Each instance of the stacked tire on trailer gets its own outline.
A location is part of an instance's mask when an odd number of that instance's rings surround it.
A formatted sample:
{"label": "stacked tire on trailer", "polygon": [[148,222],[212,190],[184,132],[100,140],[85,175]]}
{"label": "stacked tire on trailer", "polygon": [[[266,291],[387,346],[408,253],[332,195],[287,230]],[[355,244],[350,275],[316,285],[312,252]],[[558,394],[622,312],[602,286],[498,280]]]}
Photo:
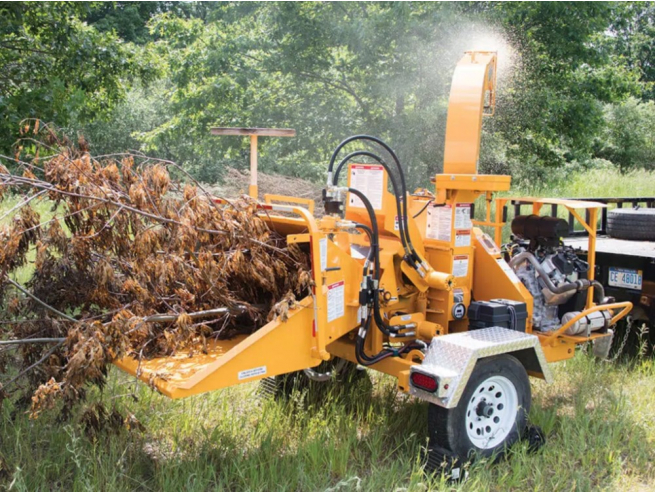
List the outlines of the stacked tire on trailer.
{"label": "stacked tire on trailer", "polygon": [[655,240],[655,209],[651,208],[632,208],[628,209],[619,208],[608,211],[607,220],[607,231],[610,236],[618,239],[635,240]]}

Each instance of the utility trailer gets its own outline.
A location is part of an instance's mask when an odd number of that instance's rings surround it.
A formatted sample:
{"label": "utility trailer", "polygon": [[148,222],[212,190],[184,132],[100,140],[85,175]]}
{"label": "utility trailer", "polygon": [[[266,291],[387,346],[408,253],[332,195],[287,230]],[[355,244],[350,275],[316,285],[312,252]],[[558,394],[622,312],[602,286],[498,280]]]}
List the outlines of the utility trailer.
{"label": "utility trailer", "polygon": [[[594,277],[594,221],[605,204],[587,201],[519,198],[532,204],[532,214],[511,222],[519,239],[506,246],[501,244],[506,198],[497,199],[495,219],[491,219],[493,193],[509,191],[511,177],[477,174],[482,116],[494,113],[496,54],[492,52],[467,52],[455,69],[449,105],[443,173],[434,176],[434,189],[408,192],[399,158],[384,141],[364,134],[348,138],[337,147],[328,166],[324,202],[326,215],[317,220],[310,212],[313,201],[270,196],[257,206],[269,227],[306,252],[311,261],[312,291],[289,311],[288,318],[270,321],[251,335],[212,341],[205,347],[171,356],[142,360],[130,356],[114,361],[119,368],[142,379],[170,398],[181,398],[238,384],[296,372],[318,381],[330,378],[316,368],[321,364],[346,360],[396,377],[398,390],[428,402],[429,464],[448,454],[464,461],[473,455],[490,456],[501,453],[520,438],[526,428],[531,399],[529,376],[551,381],[548,363],[572,358],[578,344],[611,340],[611,327],[632,309],[630,301],[610,302]],[[563,205],[589,232],[589,257],[585,263],[560,245],[564,221],[538,215],[546,206]],[[482,196],[487,202],[486,220],[472,221],[472,203]],[[386,159],[368,149],[351,152],[338,161],[344,147],[361,142],[374,146]],[[259,135],[259,129],[239,129],[236,134]],[[484,226],[495,229],[496,242],[482,230]],[[257,188],[255,179],[250,189],[254,199]],[[340,176],[347,176],[347,186],[340,185]],[[589,213],[589,220],[582,219],[581,210]]]}

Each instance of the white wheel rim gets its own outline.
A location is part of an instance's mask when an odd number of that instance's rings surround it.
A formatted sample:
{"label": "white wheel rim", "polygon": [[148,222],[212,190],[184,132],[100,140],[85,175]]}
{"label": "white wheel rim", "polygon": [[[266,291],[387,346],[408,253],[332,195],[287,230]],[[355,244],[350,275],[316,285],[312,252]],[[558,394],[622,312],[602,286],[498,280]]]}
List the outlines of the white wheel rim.
{"label": "white wheel rim", "polygon": [[466,431],[470,440],[478,449],[491,449],[502,443],[514,428],[519,408],[517,391],[513,383],[504,376],[493,376],[487,379],[476,388],[468,402],[466,410]]}

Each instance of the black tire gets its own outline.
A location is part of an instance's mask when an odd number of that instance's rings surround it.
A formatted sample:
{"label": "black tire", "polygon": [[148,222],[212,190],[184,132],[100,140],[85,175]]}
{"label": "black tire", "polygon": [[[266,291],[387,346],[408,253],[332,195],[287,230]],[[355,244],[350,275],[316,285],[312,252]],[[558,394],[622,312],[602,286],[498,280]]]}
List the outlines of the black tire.
{"label": "black tire", "polygon": [[[519,361],[511,355],[502,355],[479,360],[476,365],[457,407],[449,410],[434,404],[429,404],[428,415],[429,446],[441,447],[449,451],[455,456],[465,461],[475,457],[502,456],[507,448],[519,440],[525,429],[531,404],[531,389],[527,373]],[[474,405],[478,394],[483,394],[475,415],[470,416],[468,425],[473,426],[471,419],[480,421],[474,425],[482,427],[471,427],[472,434],[481,429],[483,439],[485,430],[492,428],[485,425],[498,418],[511,423],[511,430],[497,443],[492,443],[499,431],[497,426],[495,432],[487,437],[487,447],[479,445],[472,441],[467,430],[467,413],[469,413],[469,404]],[[515,395],[502,395],[490,382],[490,386],[481,386],[492,377],[491,382],[501,380],[504,385],[511,384],[515,391]],[[503,414],[509,410],[492,398],[500,394],[505,399],[500,401],[507,401],[516,397],[516,411]],[[485,396],[491,391],[490,402],[486,402]],[[489,415],[479,415],[480,411],[484,413],[491,411]],[[506,432],[501,430],[501,435]]]}
{"label": "black tire", "polygon": [[610,236],[618,239],[637,240],[655,240],[655,209],[649,208],[638,209],[616,209],[608,211],[607,220],[607,231]]}

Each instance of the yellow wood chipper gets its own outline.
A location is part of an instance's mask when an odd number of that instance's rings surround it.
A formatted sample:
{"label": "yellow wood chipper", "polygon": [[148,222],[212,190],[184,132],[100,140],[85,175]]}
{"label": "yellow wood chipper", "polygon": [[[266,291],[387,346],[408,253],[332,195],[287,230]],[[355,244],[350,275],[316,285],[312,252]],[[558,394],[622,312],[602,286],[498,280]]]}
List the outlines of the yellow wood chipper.
{"label": "yellow wood chipper", "polygon": [[[608,352],[614,324],[631,310],[630,302],[613,302],[594,279],[594,251],[598,210],[606,205],[596,202],[519,197],[522,203],[532,202],[532,214],[513,217],[511,241],[502,245],[502,230],[507,221],[506,206],[513,199],[506,196],[494,200],[493,193],[509,191],[511,176],[477,174],[482,118],[493,113],[495,104],[496,56],[494,52],[467,52],[455,69],[448,111],[443,173],[433,177],[434,189],[408,192],[401,164],[391,147],[378,138],[362,135],[347,138],[337,147],[329,163],[324,194],[325,215],[319,220],[312,215],[313,201],[271,195],[258,205],[270,228],[305,250],[311,259],[312,292],[289,312],[288,319],[271,321],[250,335],[209,342],[207,349],[141,361],[128,357],[115,361],[116,366],[155,386],[165,396],[180,398],[297,371],[319,381],[330,377],[316,368],[330,361],[349,361],[396,377],[398,389],[428,402],[428,428],[430,448],[445,450],[463,460],[473,453],[488,456],[502,452],[523,434],[531,402],[529,376],[551,380],[548,363],[573,358],[576,346],[591,341],[598,352]],[[585,263],[560,239],[568,229],[567,221],[540,213],[555,204],[568,210],[589,234],[588,256]],[[256,135],[268,135],[265,130],[240,131],[255,136],[254,180],[250,190],[256,196]],[[344,155],[343,148],[359,143],[380,151],[360,150]],[[486,204],[485,220],[472,219],[476,199],[480,208]]]}

